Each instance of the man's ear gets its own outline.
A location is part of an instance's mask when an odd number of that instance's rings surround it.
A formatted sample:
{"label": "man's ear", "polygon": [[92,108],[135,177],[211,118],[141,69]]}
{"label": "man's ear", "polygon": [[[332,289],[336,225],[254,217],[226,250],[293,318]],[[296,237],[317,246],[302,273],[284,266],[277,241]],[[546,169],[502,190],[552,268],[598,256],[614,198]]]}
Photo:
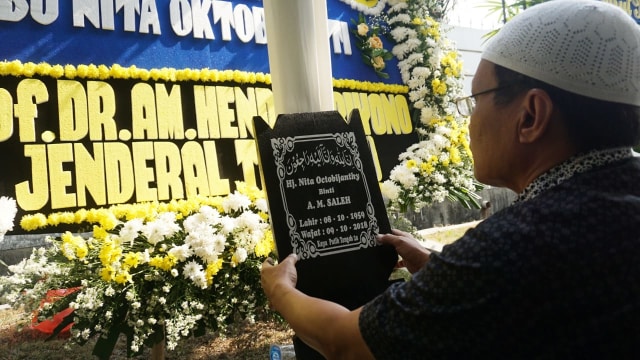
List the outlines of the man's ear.
{"label": "man's ear", "polygon": [[523,143],[532,143],[542,138],[549,129],[551,122],[552,115],[554,111],[554,105],[547,92],[541,89],[535,88],[528,91],[522,100],[522,110],[518,119],[518,134],[519,140]]}

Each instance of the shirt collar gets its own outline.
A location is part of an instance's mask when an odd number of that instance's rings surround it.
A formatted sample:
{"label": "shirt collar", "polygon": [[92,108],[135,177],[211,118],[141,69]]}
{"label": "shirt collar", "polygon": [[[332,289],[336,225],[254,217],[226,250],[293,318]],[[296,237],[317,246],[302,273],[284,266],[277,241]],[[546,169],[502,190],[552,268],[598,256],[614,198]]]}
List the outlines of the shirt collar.
{"label": "shirt collar", "polygon": [[614,148],[616,149],[595,150],[574,156],[547,171],[538,177],[525,188],[516,198],[515,203],[532,199],[541,193],[569,179],[575,175],[585,172],[594,168],[613,163],[620,160],[633,157],[633,153],[630,148]]}

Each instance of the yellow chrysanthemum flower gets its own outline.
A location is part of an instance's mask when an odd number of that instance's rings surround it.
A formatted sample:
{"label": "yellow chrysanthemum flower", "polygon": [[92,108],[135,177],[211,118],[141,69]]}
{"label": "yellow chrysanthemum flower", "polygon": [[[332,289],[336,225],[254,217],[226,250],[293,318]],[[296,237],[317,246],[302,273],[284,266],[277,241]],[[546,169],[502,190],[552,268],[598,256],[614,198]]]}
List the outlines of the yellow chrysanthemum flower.
{"label": "yellow chrysanthemum flower", "polygon": [[112,266],[108,265],[100,269],[100,275],[101,279],[107,282],[113,281],[116,273],[114,268]]}
{"label": "yellow chrysanthemum flower", "polygon": [[100,250],[99,254],[99,258],[102,264],[106,266],[119,261],[122,254],[122,249],[117,241],[109,238],[104,241],[103,245]]}
{"label": "yellow chrysanthemum flower", "polygon": [[96,239],[103,240],[108,238],[109,234],[103,227],[96,225],[94,225],[93,228],[93,237]]}
{"label": "yellow chrysanthemum flower", "polygon": [[135,252],[130,252],[125,254],[122,262],[123,264],[123,268],[127,269],[136,268],[140,263],[142,259],[142,254]]}
{"label": "yellow chrysanthemum flower", "polygon": [[428,162],[423,162],[420,167],[421,174],[426,175],[430,175],[435,169],[435,168],[432,163]]}
{"label": "yellow chrysanthemum flower", "polygon": [[119,271],[115,276],[113,280],[117,283],[120,284],[124,284],[128,282],[132,282],[132,277],[130,273],[126,271]]}
{"label": "yellow chrysanthemum flower", "polygon": [[255,255],[259,257],[266,257],[270,255],[275,249],[275,243],[272,232],[269,230],[266,231],[262,240],[257,243],[254,249]]}
{"label": "yellow chrysanthemum flower", "polygon": [[45,227],[47,224],[47,219],[45,215],[40,213],[37,213],[32,215],[24,215],[20,221],[20,225],[24,230],[29,231],[37,230],[37,229]]}
{"label": "yellow chrysanthemum flower", "polygon": [[82,237],[73,235],[71,232],[67,231],[61,235],[61,239],[63,244],[67,244],[74,254],[69,254],[68,258],[71,260],[74,256],[80,259],[84,258],[88,254],[88,250],[86,242]]}
{"label": "yellow chrysanthemum flower", "polygon": [[205,270],[205,278],[209,286],[213,284],[213,277],[221,270],[223,265],[223,261],[222,259],[218,259],[218,260],[207,265],[206,269]]}
{"label": "yellow chrysanthemum flower", "polygon": [[165,271],[169,271],[174,267],[177,262],[177,258],[174,256],[169,254],[169,255],[164,256],[160,256],[160,255],[152,257],[149,261],[149,265]]}

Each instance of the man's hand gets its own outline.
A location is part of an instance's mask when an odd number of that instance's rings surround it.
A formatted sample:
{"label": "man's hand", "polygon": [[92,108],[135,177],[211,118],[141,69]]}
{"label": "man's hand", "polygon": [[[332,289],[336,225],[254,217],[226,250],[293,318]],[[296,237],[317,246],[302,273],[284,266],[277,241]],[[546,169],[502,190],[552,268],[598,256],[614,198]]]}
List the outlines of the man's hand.
{"label": "man's hand", "polygon": [[261,276],[261,285],[273,309],[278,311],[279,299],[295,288],[297,281],[297,271],[294,264],[297,262],[297,255],[292,253],[281,262],[275,266],[273,259],[269,258],[264,261],[262,265]]}
{"label": "man's hand", "polygon": [[402,259],[400,265],[406,267],[411,274],[416,272],[425,265],[429,258],[430,252],[421,245],[411,234],[395,229],[393,229],[391,234],[380,234],[376,236],[379,243],[393,246]]}

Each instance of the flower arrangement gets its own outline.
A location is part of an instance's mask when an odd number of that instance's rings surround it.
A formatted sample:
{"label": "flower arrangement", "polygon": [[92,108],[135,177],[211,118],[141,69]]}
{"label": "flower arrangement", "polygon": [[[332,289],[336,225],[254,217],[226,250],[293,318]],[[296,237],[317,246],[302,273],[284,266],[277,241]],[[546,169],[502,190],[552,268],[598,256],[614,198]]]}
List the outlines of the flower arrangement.
{"label": "flower arrangement", "polygon": [[[409,89],[408,96],[413,108],[418,112],[416,130],[419,136],[419,142],[411,146],[399,156],[400,163],[391,170],[389,177],[381,186],[382,193],[387,200],[389,210],[405,212],[409,210],[419,211],[423,207],[449,199],[460,202],[466,207],[480,208],[479,197],[476,193],[482,187],[473,177],[473,166],[468,137],[468,119],[458,114],[454,104],[455,99],[462,96],[463,83],[462,64],[454,45],[448,39],[440,21],[446,12],[447,1],[429,0],[388,0],[386,12],[381,9],[377,14],[368,13],[373,18],[368,22],[378,24],[375,29],[387,29],[387,34],[395,43],[391,52],[396,57],[403,82]],[[361,13],[357,27],[365,28],[367,23]]]}
{"label": "flower arrangement", "polygon": [[388,78],[389,76],[384,70],[386,66],[386,61],[390,60],[393,56],[389,51],[384,48],[383,42],[379,35],[381,28],[378,26],[370,26],[368,25],[364,16],[361,12],[357,22],[353,20],[351,21],[356,25],[356,29],[352,31],[356,40],[356,46],[360,49],[363,62],[372,67],[377,75],[382,78]]}
{"label": "flower arrangement", "polygon": [[447,198],[461,202],[464,206],[479,208],[479,197],[475,192],[482,188],[473,177],[473,164],[468,138],[468,118],[458,114],[454,104],[455,99],[462,96],[462,63],[454,46],[446,37],[440,23],[430,16],[430,9],[434,8],[436,13],[443,14],[438,1],[410,1],[398,3],[390,8],[388,13],[392,36],[396,42],[392,52],[399,60],[400,72],[404,82],[409,86],[409,97],[414,107],[420,112],[418,132],[421,140],[399,156],[400,163],[391,172],[389,178],[382,187],[384,194],[389,198],[392,205],[402,210],[412,209],[416,211],[433,203],[440,202]]}
{"label": "flower arrangement", "polygon": [[59,331],[71,323],[71,340],[82,345],[92,338],[98,338],[93,353],[106,359],[110,355],[120,334],[126,334],[130,356],[164,340],[168,350],[174,349],[180,340],[189,336],[203,334],[206,330],[223,331],[230,323],[255,320],[256,316],[268,314],[266,299],[260,287],[259,270],[262,262],[275,248],[268,221],[267,206],[262,190],[237,182],[237,191],[224,197],[203,197],[191,200],[176,200],[166,203],[125,204],[95,211],[24,217],[20,223],[32,227],[50,223],[93,223],[93,232],[84,235],[65,232],[57,237],[48,239],[50,247],[35,249],[29,258],[8,268],[14,275],[0,279],[0,292],[4,300],[14,305],[23,305],[26,312],[36,310],[48,291],[54,289],[78,289],[58,300],[46,303],[39,311],[39,319],[45,319],[69,308],[73,310],[55,330]]}

